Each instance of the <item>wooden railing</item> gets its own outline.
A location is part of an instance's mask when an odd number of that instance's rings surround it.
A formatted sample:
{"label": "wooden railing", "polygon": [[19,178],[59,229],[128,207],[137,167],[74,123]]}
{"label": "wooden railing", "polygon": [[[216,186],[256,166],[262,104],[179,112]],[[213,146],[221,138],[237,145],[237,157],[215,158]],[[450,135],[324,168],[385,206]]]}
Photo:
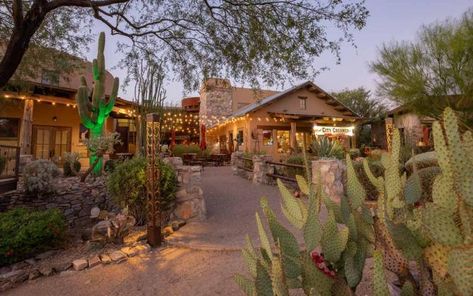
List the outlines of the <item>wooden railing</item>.
{"label": "wooden railing", "polygon": [[[4,162],[3,169],[0,173],[0,179],[13,178],[18,178],[19,171],[20,157],[20,148],[18,147],[12,146],[0,145],[0,155],[2,159],[0,161]],[[0,170],[2,165],[0,162]]]}
{"label": "wooden railing", "polygon": [[253,159],[250,157],[249,157],[240,156],[236,158],[238,159],[237,168],[242,169],[246,171],[253,172]]}
{"label": "wooden railing", "polygon": [[265,174],[269,177],[276,179],[280,179],[286,181],[293,182],[297,182],[295,176],[298,175],[304,175],[304,171],[305,167],[302,165],[292,164],[280,162],[277,162],[267,161],[266,164],[274,167],[273,171],[274,172]]}

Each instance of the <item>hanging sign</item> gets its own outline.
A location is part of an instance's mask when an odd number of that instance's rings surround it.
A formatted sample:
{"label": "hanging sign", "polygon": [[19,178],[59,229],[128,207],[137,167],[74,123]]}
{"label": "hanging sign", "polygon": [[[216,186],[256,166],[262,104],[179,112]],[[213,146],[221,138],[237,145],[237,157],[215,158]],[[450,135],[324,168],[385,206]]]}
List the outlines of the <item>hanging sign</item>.
{"label": "hanging sign", "polygon": [[334,135],[340,135],[353,136],[353,132],[354,128],[353,126],[347,127],[326,126],[320,126],[314,125],[313,128],[315,135],[325,135],[329,134]]}

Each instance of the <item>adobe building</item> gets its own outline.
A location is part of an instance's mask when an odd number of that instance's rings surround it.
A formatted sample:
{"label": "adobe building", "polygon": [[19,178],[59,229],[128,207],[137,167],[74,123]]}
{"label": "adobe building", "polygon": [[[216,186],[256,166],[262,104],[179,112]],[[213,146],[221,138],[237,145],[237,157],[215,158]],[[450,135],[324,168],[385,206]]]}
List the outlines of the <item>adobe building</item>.
{"label": "adobe building", "polygon": [[254,153],[264,153],[270,155],[275,159],[280,159],[292,153],[300,151],[303,146],[308,147],[313,138],[325,136],[338,141],[348,148],[355,145],[353,134],[354,126],[360,118],[353,112],[332,96],[310,81],[301,84],[281,92],[232,87],[228,80],[214,78],[206,81],[201,88],[200,95],[200,121],[207,127],[206,138],[207,146],[220,153],[230,153],[237,150]]}
{"label": "adobe building", "polygon": [[[35,80],[27,81],[28,88],[24,91],[16,92],[4,90],[0,92],[0,152],[8,147],[20,147],[20,153],[23,158],[29,157],[33,159],[49,159],[61,166],[65,152],[78,152],[81,156],[82,167],[88,167],[88,152],[83,142],[88,136],[88,130],[81,124],[76,105],[75,95],[80,85],[80,76],[85,77],[89,87],[93,86],[92,69],[92,64],[84,61],[82,69],[67,75],[45,71]],[[132,117],[133,113],[133,103],[117,97],[114,108],[106,122],[105,127],[106,131],[119,133],[122,144],[115,147],[116,153],[134,153],[136,134],[135,121]],[[111,93],[113,78],[108,71],[106,75],[105,92],[107,96]]]}

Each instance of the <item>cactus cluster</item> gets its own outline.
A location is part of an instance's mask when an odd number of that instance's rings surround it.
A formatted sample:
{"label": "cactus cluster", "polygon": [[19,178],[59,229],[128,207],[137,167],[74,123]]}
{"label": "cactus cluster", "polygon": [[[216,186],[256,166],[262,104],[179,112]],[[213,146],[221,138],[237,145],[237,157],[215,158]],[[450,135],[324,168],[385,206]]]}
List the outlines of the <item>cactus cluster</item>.
{"label": "cactus cluster", "polygon": [[75,152],[67,152],[64,154],[63,173],[65,177],[73,176],[77,176],[79,173],[81,168],[80,157],[79,153]]}
{"label": "cactus cluster", "polygon": [[[278,185],[282,200],[282,212],[291,224],[301,231],[304,241],[304,246],[300,247],[294,235],[277,220],[266,199],[261,200],[264,217],[269,227],[270,239],[260,216],[256,212],[256,219],[261,248],[255,249],[251,240],[248,236],[246,246],[242,251],[246,263],[252,278],[248,278],[242,275],[236,275],[236,282],[247,295],[289,295],[289,289],[302,288],[306,295],[352,295],[361,280],[366,259],[372,251],[370,247],[374,242],[373,220],[369,210],[363,203],[366,196],[364,189],[354,176],[355,172],[354,167],[350,166],[347,173],[351,176],[348,188],[347,197],[339,204],[331,200],[325,193],[321,185],[309,185],[310,175],[306,178],[297,175],[298,187],[302,193],[302,198],[295,198],[288,188],[278,179]],[[320,220],[320,212],[323,204],[328,211],[328,219],[324,222]]]}
{"label": "cactus cluster", "polygon": [[[443,124],[436,121],[433,125],[435,152],[439,167],[417,170],[415,160],[410,165],[414,173],[408,178],[398,170],[400,140],[399,131],[394,132],[392,153],[383,155],[383,163],[386,176],[371,180],[380,191],[375,219],[376,247],[382,254],[385,267],[397,274],[401,282],[405,283],[406,291],[412,291],[422,295],[473,295],[473,243],[472,239],[473,223],[473,139],[471,131],[460,134],[456,114],[448,107],[443,114]],[[422,174],[428,174],[433,180],[430,200],[421,199],[423,191]],[[415,261],[420,275],[419,279],[415,280],[407,266],[408,261]],[[368,175],[369,168],[365,167]]]}
{"label": "cactus cluster", "polygon": [[[381,159],[385,176],[374,176],[367,160],[362,161],[366,176],[379,193],[376,210],[371,212],[365,205],[366,191],[358,179],[351,158],[346,156],[347,172],[346,197],[338,204],[332,201],[319,186],[308,184],[307,180],[311,180],[310,173],[306,173],[307,179],[297,175],[298,185],[305,198],[295,198],[281,181],[278,185],[282,198],[282,211],[289,222],[301,231],[304,239],[304,247],[300,247],[294,235],[279,222],[265,199],[260,201],[270,231],[270,240],[260,216],[255,214],[261,247],[256,249],[249,237],[242,253],[252,278],[236,275],[236,282],[247,295],[289,295],[290,289],[300,288],[308,295],[352,295],[361,279],[366,258],[372,255],[374,263],[372,285],[374,295],[390,295],[385,274],[386,269],[396,274],[402,287],[401,295],[473,295],[473,135],[469,130],[461,135],[456,116],[452,110],[448,108],[444,111],[443,122],[434,122],[433,127],[435,152],[415,158],[409,163],[410,178],[400,168],[401,141],[399,131],[394,131],[392,153],[383,153]],[[322,205],[328,210],[328,219],[324,222],[320,220],[320,213]],[[430,197],[425,197],[426,190],[431,192]],[[433,158],[438,166],[431,166]]]}
{"label": "cactus cluster", "polygon": [[[93,89],[91,95],[85,77],[81,77],[81,84],[76,95],[76,100],[81,121],[84,126],[89,129],[91,139],[96,138],[101,136],[103,132],[105,122],[110,113],[113,109],[118,91],[119,82],[118,77],[114,79],[111,93],[109,98],[107,99],[105,95],[105,80],[106,76],[104,52],[105,42],[105,35],[102,31],[99,36],[97,58],[93,60],[93,81],[94,79]],[[91,166],[93,166],[93,174],[100,175],[102,168],[102,157],[97,155],[92,150],[89,160]],[[95,162],[97,158],[99,162]]]}

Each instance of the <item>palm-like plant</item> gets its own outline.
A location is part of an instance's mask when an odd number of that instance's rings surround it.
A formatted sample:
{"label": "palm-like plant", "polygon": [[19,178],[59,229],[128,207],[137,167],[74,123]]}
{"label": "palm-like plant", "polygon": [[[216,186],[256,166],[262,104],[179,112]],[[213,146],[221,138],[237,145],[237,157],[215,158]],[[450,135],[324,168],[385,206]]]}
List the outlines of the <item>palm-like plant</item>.
{"label": "palm-like plant", "polygon": [[330,158],[343,159],[344,155],[344,151],[342,146],[336,141],[330,141],[328,138],[324,137],[320,137],[322,138],[315,139],[311,144],[311,149],[314,154],[319,158]]}

